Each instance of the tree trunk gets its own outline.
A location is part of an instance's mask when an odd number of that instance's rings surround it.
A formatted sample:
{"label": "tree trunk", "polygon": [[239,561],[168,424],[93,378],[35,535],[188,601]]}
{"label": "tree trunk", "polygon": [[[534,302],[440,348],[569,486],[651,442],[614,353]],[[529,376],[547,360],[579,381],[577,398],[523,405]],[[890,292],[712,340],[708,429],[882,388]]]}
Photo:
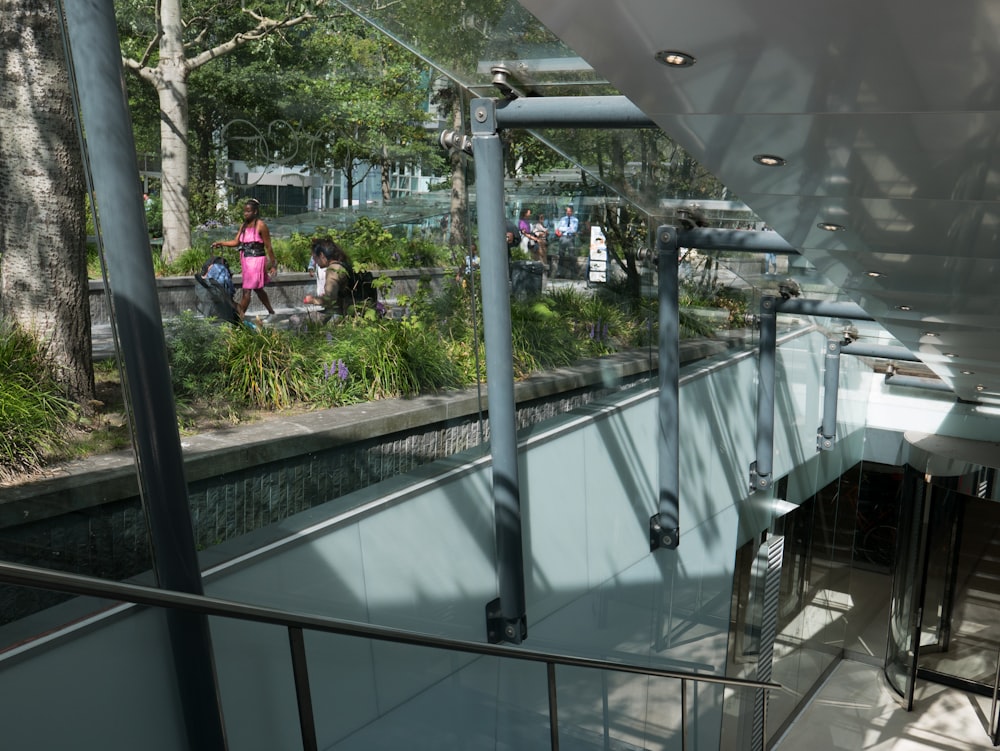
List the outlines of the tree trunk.
{"label": "tree trunk", "polygon": [[12,320],[38,336],[69,397],[83,404],[95,397],[86,263],[85,210],[82,162],[56,4],[34,0],[0,0],[0,215],[0,317]]}
{"label": "tree trunk", "polygon": [[391,188],[390,184],[392,164],[389,158],[387,145],[383,145],[381,156],[381,189],[382,197],[384,202],[389,202],[391,198]]}
{"label": "tree trunk", "polygon": [[163,257],[168,261],[173,261],[185,250],[191,246],[188,161],[188,101],[187,86],[189,69],[182,42],[182,24],[180,0],[162,0],[161,17],[160,61],[156,69],[155,82],[161,113],[161,140],[162,162]]}
{"label": "tree trunk", "polygon": [[[450,226],[449,245],[453,247],[465,247],[467,238],[466,227],[468,213],[467,208],[467,192],[465,168],[465,160],[460,150],[454,148],[450,155],[451,179]],[[460,91],[456,85],[454,95],[451,99],[453,128],[456,133],[463,133],[463,98]]]}

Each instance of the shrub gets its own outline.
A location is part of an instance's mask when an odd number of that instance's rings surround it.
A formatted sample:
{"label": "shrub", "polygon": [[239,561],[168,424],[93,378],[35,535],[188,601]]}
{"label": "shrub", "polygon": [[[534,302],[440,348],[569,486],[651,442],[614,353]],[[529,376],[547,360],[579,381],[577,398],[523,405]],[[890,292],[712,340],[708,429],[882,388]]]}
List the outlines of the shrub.
{"label": "shrub", "polygon": [[[303,271],[307,270],[311,257],[311,237],[296,232],[287,240],[274,240],[273,245],[280,268],[290,271]],[[316,237],[320,236],[317,232]]]}
{"label": "shrub", "polygon": [[163,233],[163,215],[162,200],[159,195],[151,195],[145,203],[145,210],[147,229],[152,237],[161,237]]}
{"label": "shrub", "polygon": [[180,399],[209,397],[222,385],[221,367],[227,351],[226,337],[229,329],[213,319],[200,318],[190,311],[183,311],[179,317],[165,321],[165,330],[172,383],[175,396]]}
{"label": "shrub", "polygon": [[515,377],[523,377],[538,370],[569,365],[579,358],[581,350],[578,340],[565,321],[555,314],[543,303],[518,303],[511,304],[512,345]]}
{"label": "shrub", "polygon": [[371,400],[414,395],[424,392],[464,386],[461,368],[449,358],[449,349],[436,330],[412,321],[379,320],[375,321],[352,319],[343,321],[331,334],[329,344],[320,361],[326,363],[343,360],[351,378],[356,380],[364,400]]}
{"label": "shrub", "polygon": [[200,271],[205,261],[213,255],[221,255],[225,257],[234,271],[239,269],[238,255],[235,250],[230,248],[212,249],[208,243],[201,242],[183,251],[169,266],[169,275],[178,276],[189,276]]}
{"label": "shrub", "polygon": [[447,247],[436,244],[426,239],[420,238],[407,240],[402,244],[397,265],[402,268],[417,268],[442,267],[451,264],[451,250]]}
{"label": "shrub", "polygon": [[255,330],[240,326],[229,329],[225,339],[227,345],[222,364],[223,385],[226,391],[237,403],[253,408],[276,410],[287,408],[299,401],[308,401],[310,394],[305,357],[295,345],[298,339],[281,331],[266,328]]}
{"label": "shrub", "polygon": [[390,232],[377,221],[367,217],[358,217],[353,226],[342,233],[342,240],[345,250],[355,265],[360,264],[383,269],[395,266],[399,257],[397,249],[397,242]]}
{"label": "shrub", "polygon": [[45,360],[42,351],[35,338],[8,321],[0,321],[0,478],[9,478],[19,473],[34,471],[42,466],[45,456],[65,448],[67,428],[74,415],[74,405],[63,396],[55,377]]}

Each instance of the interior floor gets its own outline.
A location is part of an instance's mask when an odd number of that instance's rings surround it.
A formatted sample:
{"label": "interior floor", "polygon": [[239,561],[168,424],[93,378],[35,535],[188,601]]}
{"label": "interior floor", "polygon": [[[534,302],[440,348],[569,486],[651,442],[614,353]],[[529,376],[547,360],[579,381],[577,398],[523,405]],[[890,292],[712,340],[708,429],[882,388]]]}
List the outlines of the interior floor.
{"label": "interior floor", "polygon": [[838,664],[822,687],[788,730],[771,748],[777,751],[857,751],[861,750],[894,751],[963,751],[994,748],[987,734],[990,699],[969,694],[927,681],[918,681],[913,711],[905,712],[883,679],[880,668],[859,662],[844,660]]}

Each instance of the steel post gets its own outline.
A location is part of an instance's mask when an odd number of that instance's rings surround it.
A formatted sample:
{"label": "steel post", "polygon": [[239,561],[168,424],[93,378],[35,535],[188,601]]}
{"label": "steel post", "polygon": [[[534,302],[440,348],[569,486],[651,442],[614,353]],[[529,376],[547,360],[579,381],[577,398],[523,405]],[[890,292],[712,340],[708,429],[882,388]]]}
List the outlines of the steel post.
{"label": "steel post", "polygon": [[822,423],[819,429],[817,439],[817,450],[831,450],[835,439],[839,385],[841,342],[828,340],[825,353],[824,388],[823,412]]}
{"label": "steel post", "polygon": [[[125,88],[113,0],[72,0],[61,5],[70,52],[71,79],[77,95],[84,140],[82,146],[106,267],[108,292],[119,341],[141,492],[148,524],[155,576],[161,588],[200,595],[203,591],[188,503],[188,495],[150,246],[138,176],[139,172]],[[170,610],[167,619],[190,749],[226,749],[226,740],[207,617]]]}
{"label": "steel post", "polygon": [[499,597],[487,605],[487,635],[491,642],[520,643],[527,635],[523,558],[512,352],[508,250],[505,238],[506,227],[504,193],[503,151],[496,124],[494,99],[477,99],[472,102],[473,153],[476,165],[476,186],[482,297],[483,301],[488,405],[493,478],[493,490]]}
{"label": "steel post", "polygon": [[662,225],[657,229],[656,240],[658,255],[659,352],[658,378],[659,382],[658,405],[658,468],[659,480],[658,513],[650,519],[650,550],[661,548],[677,549],[679,541],[679,375],[678,245],[676,228]]}
{"label": "steel post", "polygon": [[569,96],[565,97],[531,97],[500,101],[496,106],[496,122],[498,128],[532,128],[541,127],[564,128],[657,128],[656,124],[644,113],[624,96]]}
{"label": "steel post", "polygon": [[919,358],[906,348],[901,346],[871,344],[864,342],[853,342],[842,345],[840,353],[857,356],[879,358],[902,361],[920,362]]}
{"label": "steel post", "polygon": [[804,299],[798,298],[779,299],[775,298],[775,312],[858,320],[871,321],[876,320],[855,303]]}
{"label": "steel post", "polygon": [[750,488],[751,492],[767,489],[772,481],[774,418],[774,396],[776,341],[776,298],[766,295],[761,301],[758,376],[757,428],[756,439],[756,459],[750,466]]}
{"label": "steel post", "polygon": [[680,230],[678,234],[678,246],[686,248],[696,248],[700,250],[718,250],[789,255],[796,255],[800,252],[788,243],[775,232],[768,231],[732,230],[709,228],[693,228],[689,230]]}

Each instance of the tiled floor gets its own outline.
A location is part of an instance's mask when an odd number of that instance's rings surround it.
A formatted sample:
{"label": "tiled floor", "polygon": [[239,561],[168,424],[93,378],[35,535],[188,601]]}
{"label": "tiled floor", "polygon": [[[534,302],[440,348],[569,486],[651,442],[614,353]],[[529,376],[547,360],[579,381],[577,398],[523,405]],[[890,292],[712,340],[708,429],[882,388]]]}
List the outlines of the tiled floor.
{"label": "tiled floor", "polygon": [[872,749],[879,751],[962,751],[993,748],[987,733],[991,701],[925,681],[919,682],[914,712],[905,712],[884,684],[879,668],[853,661],[843,661],[793,725],[773,747],[777,751],[856,751]]}

